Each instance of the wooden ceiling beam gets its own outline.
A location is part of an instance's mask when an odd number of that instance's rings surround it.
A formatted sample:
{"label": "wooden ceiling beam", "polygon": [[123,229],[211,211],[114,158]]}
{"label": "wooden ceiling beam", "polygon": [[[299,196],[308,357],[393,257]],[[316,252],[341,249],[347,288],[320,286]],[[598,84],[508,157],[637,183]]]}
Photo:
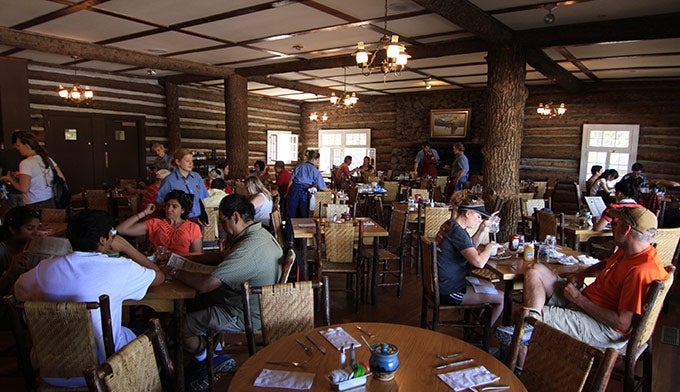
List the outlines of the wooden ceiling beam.
{"label": "wooden ceiling beam", "polygon": [[666,14],[599,22],[585,23],[541,28],[516,32],[515,36],[528,46],[541,47],[563,46],[595,43],[674,38],[680,37],[680,13]]}
{"label": "wooden ceiling beam", "polygon": [[330,89],[321,87],[299,82],[272,77],[262,76],[252,76],[247,79],[250,81],[271,85],[278,87],[310,93],[322,96],[330,97],[331,93],[336,93],[336,95],[340,95],[337,90]]}
{"label": "wooden ceiling beam", "polygon": [[62,55],[75,56],[88,59],[131,65],[148,68],[168,70],[197,75],[209,76],[213,78],[227,78],[235,73],[231,68],[200,63],[192,61],[163,57],[125,49],[98,45],[81,41],[45,35],[27,31],[22,31],[0,26],[0,44],[15,47]]}
{"label": "wooden ceiling beam", "polygon": [[573,93],[581,91],[584,87],[584,83],[562,67],[545,54],[541,49],[535,48],[527,48],[526,55],[526,60],[528,64],[548,78],[561,86],[566,90]]}

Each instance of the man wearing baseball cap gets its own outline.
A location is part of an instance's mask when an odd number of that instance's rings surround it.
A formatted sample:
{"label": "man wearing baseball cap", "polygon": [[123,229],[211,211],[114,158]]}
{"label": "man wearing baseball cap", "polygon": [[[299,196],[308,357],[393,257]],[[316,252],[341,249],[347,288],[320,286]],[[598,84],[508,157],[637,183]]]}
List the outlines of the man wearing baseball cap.
{"label": "man wearing baseball cap", "polygon": [[[611,216],[615,219],[612,227],[615,244],[617,248],[609,258],[563,280],[543,265],[536,263],[526,271],[524,281],[525,303],[532,315],[538,318],[542,317],[544,322],[593,346],[603,348],[609,347],[620,349],[626,344],[635,315],[641,314],[644,301],[651,283],[655,280],[665,280],[667,274],[652,243],[657,231],[657,217],[646,208],[623,208],[610,211]],[[591,276],[596,273],[597,277],[594,282],[582,290],[584,277]]]}

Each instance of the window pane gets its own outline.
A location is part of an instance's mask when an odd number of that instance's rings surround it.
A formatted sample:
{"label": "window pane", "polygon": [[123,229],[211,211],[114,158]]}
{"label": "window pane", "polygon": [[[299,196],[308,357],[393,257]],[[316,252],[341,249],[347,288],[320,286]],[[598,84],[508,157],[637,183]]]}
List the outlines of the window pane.
{"label": "window pane", "polygon": [[604,132],[603,133],[602,146],[607,147],[615,147],[616,133],[615,131],[606,131]]}
{"label": "window pane", "polygon": [[602,131],[594,131],[590,132],[590,137],[589,146],[594,147],[598,147],[602,146]]}
{"label": "window pane", "polygon": [[630,134],[630,132],[624,131],[619,131],[617,132],[616,133],[616,147],[619,148],[628,148],[629,144]]}
{"label": "window pane", "polygon": [[366,146],[366,134],[364,133],[350,133],[352,134],[347,134],[346,139],[346,145],[351,146]]}
{"label": "window pane", "polygon": [[322,145],[327,147],[330,146],[341,146],[342,144],[342,135],[340,134],[324,134],[322,137]]}

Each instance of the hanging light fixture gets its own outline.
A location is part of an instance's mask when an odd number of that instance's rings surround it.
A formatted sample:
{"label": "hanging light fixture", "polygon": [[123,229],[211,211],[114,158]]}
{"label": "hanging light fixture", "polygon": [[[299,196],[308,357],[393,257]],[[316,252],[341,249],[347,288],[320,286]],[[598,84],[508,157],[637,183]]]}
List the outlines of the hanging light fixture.
{"label": "hanging light fixture", "polygon": [[537,113],[539,114],[541,118],[550,118],[562,115],[566,113],[567,109],[564,103],[561,103],[559,106],[555,107],[552,102],[546,104],[540,103],[537,109]]}
{"label": "hanging light fixture", "polygon": [[552,24],[555,20],[555,16],[553,12],[557,7],[557,3],[548,3],[543,5],[543,7],[547,12],[547,13],[544,17],[544,22],[547,24]]}
{"label": "hanging light fixture", "polygon": [[[78,103],[85,102],[89,102],[93,99],[94,93],[88,85],[83,88],[79,84],[75,82],[71,88],[66,88],[62,85],[59,85],[58,91],[58,95],[62,98],[70,101]],[[78,78],[77,77],[77,64],[74,64],[74,79]],[[78,60],[78,56],[71,56],[74,60]]]}
{"label": "hanging light fixture", "polygon": [[328,113],[323,113],[320,117],[317,112],[311,112],[309,116],[310,121],[315,122],[326,122],[329,118],[327,114]]}
{"label": "hanging light fixture", "polygon": [[425,87],[427,90],[431,89],[432,86],[431,81],[431,77],[427,77],[429,78],[425,80]]}
{"label": "hanging light fixture", "polygon": [[[384,35],[377,45],[377,49],[372,54],[366,50],[364,42],[358,42],[357,46],[357,50],[353,55],[359,68],[361,68],[363,75],[368,76],[374,71],[379,71],[383,73],[385,77],[389,72],[394,72],[396,76],[400,76],[402,71],[405,67],[410,56],[405,52],[405,46],[399,43],[399,36],[395,35],[389,36],[387,27],[388,5],[387,0],[385,0],[384,31]],[[381,59],[377,64],[376,61],[379,53]]]}
{"label": "hanging light fixture", "polygon": [[331,94],[330,101],[331,105],[337,106],[346,109],[354,107],[358,101],[358,98],[355,92],[349,93],[347,91],[347,87],[346,78],[347,68],[343,66],[344,72],[344,84],[342,96],[341,98],[334,93]]}

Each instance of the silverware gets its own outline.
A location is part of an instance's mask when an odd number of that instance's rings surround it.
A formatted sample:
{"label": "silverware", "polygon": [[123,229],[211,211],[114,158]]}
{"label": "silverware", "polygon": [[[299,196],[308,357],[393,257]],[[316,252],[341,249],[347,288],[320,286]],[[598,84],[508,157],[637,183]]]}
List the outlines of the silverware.
{"label": "silverware", "polygon": [[372,333],[367,331],[361,327],[360,326],[356,326],[357,329],[368,336],[368,337],[372,338],[376,338],[378,336]]}
{"label": "silverware", "polygon": [[297,367],[301,367],[309,361],[310,360],[308,360],[303,362],[287,361],[268,361],[265,363],[270,364],[281,365],[286,366]]}
{"label": "silverware", "polygon": [[326,353],[326,349],[321,346],[314,340],[308,335],[306,337],[308,341],[310,341],[321,353],[325,355]]}
{"label": "silverware", "polygon": [[475,389],[477,388],[471,387],[469,388],[471,392],[478,392],[497,391],[510,389],[510,386],[506,385],[492,385],[490,386],[484,387],[480,389]]}
{"label": "silverware", "polygon": [[360,336],[363,341],[366,345],[366,346],[370,351],[371,347],[371,346],[363,335]]}
{"label": "silverware", "polygon": [[454,357],[459,356],[464,354],[464,352],[457,352],[449,355],[439,355],[438,358],[442,360],[446,360]]}
{"label": "silverware", "polygon": [[440,370],[448,367],[462,365],[471,363],[475,360],[471,358],[469,359],[465,359],[444,364],[433,367],[437,370]]}
{"label": "silverware", "polygon": [[312,355],[312,348],[306,345],[305,343],[298,339],[296,339],[296,342],[302,346],[306,354],[311,355]]}

